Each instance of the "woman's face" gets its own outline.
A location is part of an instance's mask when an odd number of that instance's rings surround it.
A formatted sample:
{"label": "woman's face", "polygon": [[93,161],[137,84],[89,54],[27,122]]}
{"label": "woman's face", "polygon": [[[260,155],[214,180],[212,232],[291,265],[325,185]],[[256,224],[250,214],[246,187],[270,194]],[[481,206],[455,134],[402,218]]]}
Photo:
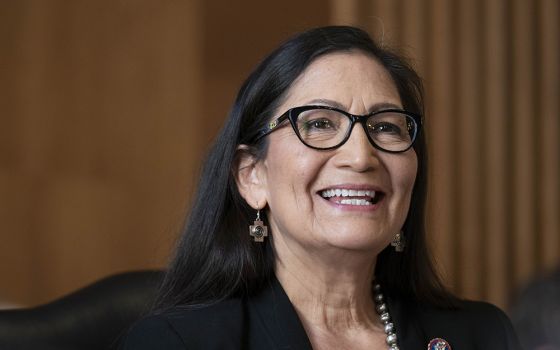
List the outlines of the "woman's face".
{"label": "woman's face", "polygon": [[[269,143],[267,154],[259,165],[268,207],[268,219],[276,248],[280,239],[284,246],[309,251],[335,248],[372,252],[376,254],[384,248],[401,229],[408,211],[417,170],[417,156],[413,149],[397,154],[386,153],[371,146],[361,125],[355,125],[347,142],[339,148],[332,150],[314,150],[301,143],[287,121],[284,126],[267,136]],[[397,89],[388,72],[374,59],[360,52],[326,54],[315,60],[292,85],[283,104],[277,110],[278,114],[296,106],[311,105],[327,105],[340,108],[353,114],[363,115],[377,110],[391,108],[403,108]],[[368,200],[376,204],[360,205],[365,202],[340,201],[357,196],[361,198],[373,195],[376,197]],[[349,198],[339,196],[327,197],[327,192],[336,193],[340,190],[342,194],[348,190]]]}

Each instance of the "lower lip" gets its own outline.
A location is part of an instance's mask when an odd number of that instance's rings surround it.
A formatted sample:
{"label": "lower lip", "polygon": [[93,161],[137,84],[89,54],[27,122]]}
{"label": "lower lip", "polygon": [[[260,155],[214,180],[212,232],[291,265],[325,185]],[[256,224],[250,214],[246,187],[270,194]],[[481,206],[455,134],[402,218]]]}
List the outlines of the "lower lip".
{"label": "lower lip", "polygon": [[343,204],[333,201],[326,199],[319,195],[322,200],[331,206],[340,210],[346,211],[359,212],[371,212],[377,210],[381,206],[385,199],[384,195],[377,203],[368,205],[361,205]]}

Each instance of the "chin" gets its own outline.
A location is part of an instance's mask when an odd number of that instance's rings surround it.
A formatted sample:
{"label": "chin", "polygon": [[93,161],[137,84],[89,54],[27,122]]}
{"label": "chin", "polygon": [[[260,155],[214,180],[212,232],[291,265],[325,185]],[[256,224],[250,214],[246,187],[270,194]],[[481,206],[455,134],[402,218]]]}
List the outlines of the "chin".
{"label": "chin", "polygon": [[327,241],[329,245],[334,248],[338,248],[349,251],[354,251],[357,253],[368,253],[375,256],[385,248],[389,244],[390,240],[386,235],[373,235],[371,230],[361,233],[356,230],[345,232],[340,232],[335,235],[330,236]]}

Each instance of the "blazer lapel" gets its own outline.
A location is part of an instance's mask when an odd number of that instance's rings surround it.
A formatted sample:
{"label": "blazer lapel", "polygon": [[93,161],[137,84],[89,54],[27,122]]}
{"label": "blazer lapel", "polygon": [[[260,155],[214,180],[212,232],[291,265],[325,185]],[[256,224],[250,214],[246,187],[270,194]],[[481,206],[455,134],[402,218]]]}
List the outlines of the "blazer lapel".
{"label": "blazer lapel", "polygon": [[251,322],[257,322],[259,327],[256,324],[251,326],[252,332],[263,332],[260,336],[267,337],[279,349],[312,350],[310,342],[299,318],[294,308],[285,292],[277,279],[273,277],[266,288],[256,296],[250,298],[248,303]]}
{"label": "blazer lapel", "polygon": [[416,305],[409,304],[394,298],[389,297],[387,300],[390,315],[395,326],[397,337],[397,342],[400,349],[423,349],[427,346],[426,335],[419,321],[418,313]]}

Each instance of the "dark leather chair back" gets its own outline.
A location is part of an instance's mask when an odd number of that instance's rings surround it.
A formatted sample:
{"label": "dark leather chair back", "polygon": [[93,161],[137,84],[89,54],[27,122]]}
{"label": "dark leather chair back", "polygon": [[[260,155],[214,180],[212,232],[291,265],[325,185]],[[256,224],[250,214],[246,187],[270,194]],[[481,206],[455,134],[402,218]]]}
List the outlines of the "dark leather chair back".
{"label": "dark leather chair back", "polygon": [[0,310],[0,349],[80,349],[84,350],[93,349],[112,349],[117,347],[120,338],[133,323],[149,311],[155,298],[156,292],[163,275],[163,271],[138,271],[124,273],[108,277],[53,302],[37,307],[24,309]]}

